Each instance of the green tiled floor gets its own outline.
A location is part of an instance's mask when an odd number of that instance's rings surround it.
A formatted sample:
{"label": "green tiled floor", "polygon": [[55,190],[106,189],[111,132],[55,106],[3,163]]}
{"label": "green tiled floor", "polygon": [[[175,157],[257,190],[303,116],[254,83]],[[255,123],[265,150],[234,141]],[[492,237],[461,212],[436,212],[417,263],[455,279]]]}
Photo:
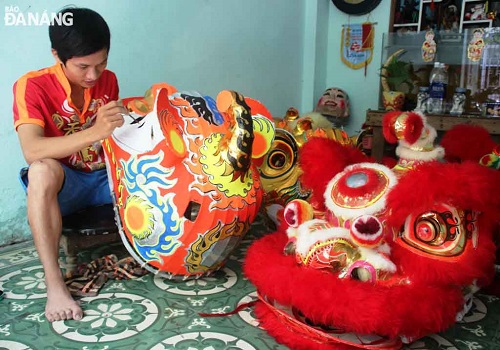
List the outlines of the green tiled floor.
{"label": "green tiled floor", "polygon": [[[80,321],[61,321],[50,323],[44,318],[45,294],[44,275],[35,250],[31,242],[14,245],[0,249],[0,288],[7,292],[0,304],[0,349],[70,349],[93,350],[116,349],[124,350],[137,349],[233,350],[238,349],[258,350],[271,349],[286,349],[259,327],[252,310],[247,308],[235,315],[222,317],[201,317],[198,313],[219,313],[232,311],[237,305],[256,299],[255,289],[241,273],[241,268],[246,249],[255,237],[264,234],[255,224],[248,236],[222,270],[210,277],[182,282],[167,281],[149,274],[134,280],[119,281],[109,280],[97,296],[82,298],[81,302],[86,316]],[[500,300],[495,297],[480,295],[474,300],[474,306],[463,322],[443,334],[431,336],[410,345],[408,349],[458,349],[479,350],[500,349]],[[82,254],[81,259],[85,261],[111,253],[126,254],[120,243]]]}
{"label": "green tiled floor", "polygon": [[[200,317],[197,313],[219,313],[232,311],[238,304],[255,299],[255,289],[241,274],[242,257],[251,240],[247,239],[227,262],[225,267],[212,276],[201,279],[178,282],[157,278],[151,273],[137,279],[121,281],[109,280],[97,296],[82,298],[81,303],[86,316],[80,321],[61,321],[50,323],[44,318],[45,288],[43,271],[32,243],[24,243],[2,248],[0,252],[0,288],[6,292],[4,300],[0,301],[0,349],[80,349],[85,350],[122,349],[214,349],[285,349],[258,327],[251,309],[245,309],[236,315],[224,317]],[[81,255],[82,261],[112,253],[126,253],[119,244]]]}

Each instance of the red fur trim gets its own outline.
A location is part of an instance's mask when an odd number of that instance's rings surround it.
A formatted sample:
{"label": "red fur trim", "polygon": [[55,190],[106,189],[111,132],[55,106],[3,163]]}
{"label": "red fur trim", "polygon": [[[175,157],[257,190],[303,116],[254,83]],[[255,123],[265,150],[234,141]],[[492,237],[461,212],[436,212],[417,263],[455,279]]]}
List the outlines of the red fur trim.
{"label": "red fur trim", "polygon": [[455,126],[444,134],[440,143],[440,144],[445,150],[445,159],[450,162],[461,162],[467,160],[475,161],[478,162],[481,157],[492,152],[496,145],[488,131],[484,127],[480,126],[462,124]]}
{"label": "red fur trim", "polygon": [[391,169],[396,166],[398,162],[397,159],[391,157],[385,156],[382,159],[381,164],[382,164]]}
{"label": "red fur trim", "polygon": [[407,143],[412,144],[414,143],[421,137],[424,126],[423,116],[413,112],[409,112],[406,121],[406,126],[404,132],[404,139]]}
{"label": "red fur trim", "polygon": [[500,172],[471,162],[460,164],[429,162],[418,166],[415,170],[403,175],[387,197],[387,207],[391,209],[391,214],[386,221],[390,226],[399,228],[403,225],[406,218],[411,212],[416,213],[424,212],[436,203],[447,203],[460,209],[470,209],[496,216],[500,211],[500,197],[496,190],[500,181]]}
{"label": "red fur trim", "polygon": [[293,305],[313,322],[333,326],[362,334],[377,334],[390,337],[404,335],[414,338],[419,338],[427,334],[442,331],[454,324],[456,313],[463,308],[463,298],[460,286],[434,286],[416,283],[395,285],[390,287],[379,286],[363,282],[340,279],[334,275],[324,271],[299,267],[291,256],[283,256],[282,250],[287,241],[284,233],[277,232],[259,239],[249,247],[244,265],[244,273],[263,295],[270,297],[283,305]]}
{"label": "red fur trim", "polygon": [[299,152],[299,163],[303,173],[300,180],[303,186],[308,189],[312,190],[312,202],[320,203],[324,210],[324,201],[323,194],[329,181],[338,173],[342,171],[347,166],[355,163],[364,162],[375,162],[356,148],[342,145],[336,141],[324,138],[312,138],[302,146]]}

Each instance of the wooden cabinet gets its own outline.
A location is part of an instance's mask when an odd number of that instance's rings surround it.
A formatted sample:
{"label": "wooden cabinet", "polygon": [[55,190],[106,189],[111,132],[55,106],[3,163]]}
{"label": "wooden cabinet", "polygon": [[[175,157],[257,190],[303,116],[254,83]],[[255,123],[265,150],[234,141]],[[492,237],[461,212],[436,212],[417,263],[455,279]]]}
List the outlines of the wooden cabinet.
{"label": "wooden cabinet", "polygon": [[[500,118],[487,118],[474,115],[463,115],[459,116],[443,115],[427,115],[427,122],[435,128],[439,134],[451,129],[454,125],[463,124],[480,125],[488,130],[494,140],[498,143],[500,143]],[[382,129],[382,119],[386,111],[376,110],[367,110],[365,125],[373,128],[373,134],[371,154],[377,161],[381,161],[387,149],[387,145],[383,136]]]}
{"label": "wooden cabinet", "polygon": [[[426,39],[425,32],[391,33],[384,33],[382,43],[382,62],[387,62],[390,57],[397,55],[401,61],[410,62],[413,73],[411,79],[413,86],[411,90],[405,85],[395,87],[394,89],[406,93],[404,110],[413,110],[416,106],[416,99],[419,87],[425,87],[430,85],[430,73],[435,62],[445,63],[448,76],[448,81],[445,102],[445,109],[449,111],[451,107],[453,94],[457,88],[465,88],[467,97],[465,107],[466,114],[478,114],[486,115],[487,103],[500,103],[500,27],[485,28],[480,38],[483,44],[481,51],[477,50],[478,45],[472,47],[472,43],[480,41],[476,37],[476,30],[465,28],[462,33],[451,33],[443,31],[435,32],[436,51],[433,61],[424,61],[423,44]],[[383,108],[381,101],[378,106],[372,108]]]}
{"label": "wooden cabinet", "polygon": [[453,32],[462,32],[463,29],[468,29],[480,27],[491,27],[495,25],[493,19],[488,18],[488,0],[392,0],[391,32],[424,31],[428,29],[452,31]]}

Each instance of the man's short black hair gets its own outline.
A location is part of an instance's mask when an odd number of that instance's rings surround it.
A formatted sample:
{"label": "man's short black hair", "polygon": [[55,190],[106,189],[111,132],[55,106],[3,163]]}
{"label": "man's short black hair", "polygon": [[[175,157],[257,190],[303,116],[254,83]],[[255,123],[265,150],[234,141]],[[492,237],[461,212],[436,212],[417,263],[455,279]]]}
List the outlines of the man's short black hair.
{"label": "man's short black hair", "polygon": [[64,65],[68,59],[75,57],[80,57],[89,55],[99,51],[105,48],[109,53],[110,45],[110,33],[108,25],[100,14],[90,9],[72,7],[74,8],[66,8],[60,11],[61,16],[66,15],[72,17],[72,25],[63,22],[59,23],[55,22],[49,26],[49,35],[52,47],[57,53],[59,58]]}

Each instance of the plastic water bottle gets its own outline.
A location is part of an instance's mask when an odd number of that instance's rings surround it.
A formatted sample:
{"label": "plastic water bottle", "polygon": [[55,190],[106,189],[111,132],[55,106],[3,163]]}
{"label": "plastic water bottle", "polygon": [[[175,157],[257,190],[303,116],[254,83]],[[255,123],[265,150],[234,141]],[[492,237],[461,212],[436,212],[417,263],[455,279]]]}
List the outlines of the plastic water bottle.
{"label": "plastic water bottle", "polygon": [[445,106],[446,94],[448,82],[448,75],[444,63],[435,62],[434,67],[431,72],[430,77],[429,101],[428,104],[428,113],[433,114],[441,114],[445,112]]}

